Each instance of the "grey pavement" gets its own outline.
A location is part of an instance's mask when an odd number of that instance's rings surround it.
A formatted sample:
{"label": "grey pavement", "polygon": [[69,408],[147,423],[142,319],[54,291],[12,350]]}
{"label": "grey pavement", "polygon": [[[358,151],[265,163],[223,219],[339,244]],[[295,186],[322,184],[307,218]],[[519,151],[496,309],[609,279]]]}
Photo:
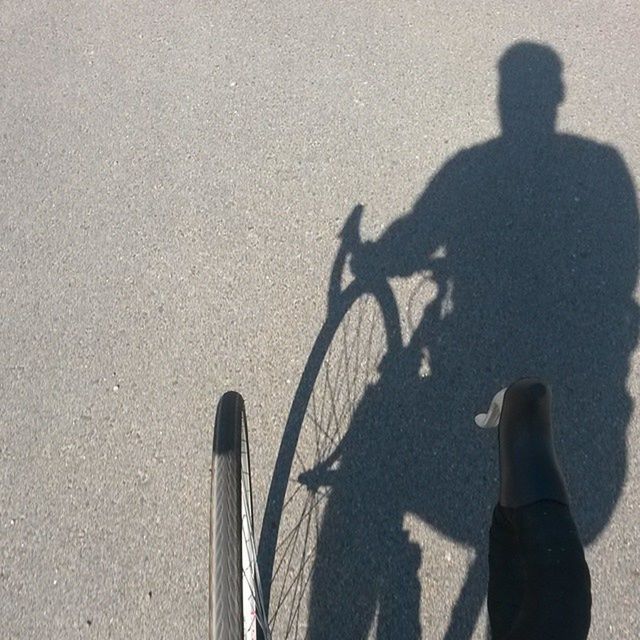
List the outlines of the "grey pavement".
{"label": "grey pavement", "polygon": [[[0,14],[0,229],[0,636],[4,638],[204,638],[207,632],[209,466],[214,405],[223,390],[236,387],[246,398],[249,417],[257,524],[261,522],[279,445],[296,388],[325,315],[329,275],[343,221],[357,202],[366,204],[361,233],[372,240],[413,205],[429,180],[453,153],[498,135],[496,62],[512,43],[529,39],[552,47],[562,59],[567,90],[557,128],[616,147],[636,183],[640,177],[640,89],[640,9],[635,1],[581,2],[241,2],[35,2],[4,2]],[[631,357],[627,388],[635,403],[627,429],[626,481],[611,518],[586,549],[595,591],[591,638],[640,638],[640,563],[638,553],[640,490],[639,357]],[[443,638],[474,551],[410,514],[403,523],[420,548],[420,623],[423,638]],[[484,607],[472,638],[484,638],[487,614]],[[396,282],[403,311],[408,303]]]}

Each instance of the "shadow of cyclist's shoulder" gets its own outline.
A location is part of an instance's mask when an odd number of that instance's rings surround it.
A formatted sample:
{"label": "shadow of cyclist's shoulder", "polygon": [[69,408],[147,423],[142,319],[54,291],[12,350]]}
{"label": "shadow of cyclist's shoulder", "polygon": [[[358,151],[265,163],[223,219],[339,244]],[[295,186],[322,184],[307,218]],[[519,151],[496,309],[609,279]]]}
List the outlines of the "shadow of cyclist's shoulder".
{"label": "shadow of cyclist's shoulder", "polygon": [[461,148],[452,155],[448,157],[443,166],[444,167],[458,167],[463,166],[468,163],[472,162],[476,159],[491,153],[497,148],[497,139],[491,139],[467,146]]}
{"label": "shadow of cyclist's shoulder", "polygon": [[585,168],[594,167],[603,168],[603,166],[609,165],[610,170],[618,171],[622,170],[626,172],[626,165],[621,153],[616,147],[609,143],[571,133],[563,132],[555,135],[555,145],[562,153],[567,160],[584,165]]}
{"label": "shadow of cyclist's shoulder", "polygon": [[445,186],[450,187],[453,183],[460,187],[464,186],[465,181],[471,178],[478,173],[478,166],[482,166],[482,161],[487,158],[496,153],[495,140],[488,141],[460,149],[446,159],[442,165],[432,177],[426,185],[432,189]]}
{"label": "shadow of cyclist's shoulder", "polygon": [[504,145],[502,139],[498,137],[487,140],[462,148],[447,159],[443,166],[443,171],[450,172],[462,172],[475,170],[478,165],[482,165],[489,160],[504,155]]}
{"label": "shadow of cyclist's shoulder", "polygon": [[[570,133],[561,132],[553,135],[550,139],[548,149],[567,169],[571,168],[576,177],[582,174],[590,175],[599,180],[608,180],[628,176],[628,169],[620,152],[612,144]],[[460,150],[448,159],[442,169],[442,174],[472,180],[474,176],[485,178],[490,173],[508,171],[513,160],[522,156],[528,157],[527,144],[520,142],[514,142],[499,136]]]}

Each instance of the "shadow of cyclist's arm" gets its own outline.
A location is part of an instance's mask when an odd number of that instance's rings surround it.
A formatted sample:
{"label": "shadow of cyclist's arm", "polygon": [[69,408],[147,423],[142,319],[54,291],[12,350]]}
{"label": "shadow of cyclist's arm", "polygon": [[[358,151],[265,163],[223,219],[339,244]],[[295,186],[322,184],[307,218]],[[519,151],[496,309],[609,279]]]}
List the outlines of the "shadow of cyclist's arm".
{"label": "shadow of cyclist's arm", "polygon": [[425,270],[433,267],[433,255],[436,250],[442,247],[446,248],[453,239],[451,236],[452,222],[457,207],[453,199],[457,190],[454,185],[460,185],[460,170],[464,163],[464,150],[447,162],[430,182],[409,213],[394,221],[375,242],[367,243],[363,252],[352,263],[355,272],[368,273],[375,272],[387,278],[398,276],[407,277],[419,271]]}

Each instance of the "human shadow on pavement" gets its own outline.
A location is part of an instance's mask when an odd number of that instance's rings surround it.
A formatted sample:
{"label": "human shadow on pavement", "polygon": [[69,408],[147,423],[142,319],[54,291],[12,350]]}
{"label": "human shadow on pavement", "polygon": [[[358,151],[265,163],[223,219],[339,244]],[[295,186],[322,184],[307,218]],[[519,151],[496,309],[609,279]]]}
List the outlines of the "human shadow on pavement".
{"label": "human shadow on pavement", "polygon": [[[409,540],[402,521],[408,513],[454,542],[476,551],[457,602],[447,604],[451,611],[446,640],[471,639],[486,595],[488,528],[498,493],[497,434],[473,427],[473,415],[485,408],[495,392],[520,376],[537,375],[552,384],[556,449],[567,480],[574,516],[585,545],[606,528],[623,487],[627,467],[626,432],[633,405],[626,386],[630,358],[638,337],[638,307],[633,297],[638,271],[638,216],[634,186],[621,156],[613,147],[555,130],[557,110],[564,97],[561,60],[550,47],[522,41],[508,49],[499,60],[499,107],[502,135],[456,154],[437,172],[411,210],[352,257],[351,268],[357,280],[389,279],[431,269],[439,295],[426,309],[409,343],[387,354],[377,382],[366,389],[339,447],[339,465],[317,535],[306,636],[312,639],[365,638],[375,623],[378,639],[420,638],[420,600],[428,617],[433,595],[421,592],[417,571],[422,561],[428,574],[430,554]],[[427,358],[430,375],[419,375]]]}

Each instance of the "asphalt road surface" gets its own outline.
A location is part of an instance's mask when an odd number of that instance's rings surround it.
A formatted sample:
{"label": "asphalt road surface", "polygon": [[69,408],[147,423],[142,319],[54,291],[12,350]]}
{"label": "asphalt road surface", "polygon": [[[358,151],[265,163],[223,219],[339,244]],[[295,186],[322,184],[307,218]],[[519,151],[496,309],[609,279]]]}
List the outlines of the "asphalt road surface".
{"label": "asphalt road surface", "polygon": [[[581,418],[559,441],[575,501],[576,520],[586,541],[594,593],[592,638],[640,638],[640,481],[639,362],[634,341],[609,340],[606,327],[630,326],[637,274],[636,183],[640,166],[640,8],[636,2],[307,2],[43,2],[4,2],[0,17],[0,328],[0,637],[7,638],[204,638],[207,632],[209,467],[214,406],[224,389],[237,388],[246,398],[249,417],[257,527],[261,524],[280,445],[296,390],[327,312],[330,273],[346,217],[357,203],[365,203],[361,234],[371,241],[412,208],[432,179],[452,157],[467,161],[447,190],[492,194],[483,206],[529,184],[527,175],[502,185],[481,179],[503,156],[456,155],[500,135],[497,62],[517,42],[536,42],[561,59],[565,90],[555,129],[592,142],[559,159],[579,215],[583,190],[608,216],[589,250],[603,246],[600,273],[610,273],[611,305],[593,297],[593,328],[562,333],[566,346],[553,395],[565,415]],[[349,453],[379,467],[385,504],[368,541],[357,538],[367,526],[336,517],[333,534],[369,551],[335,573],[334,594],[344,594],[349,579],[364,593],[375,582],[369,616],[354,602],[353,619],[370,619],[372,634],[406,615],[415,636],[456,640],[485,638],[486,536],[496,485],[495,445],[475,444],[470,404],[479,407],[506,381],[500,371],[465,373],[465,357],[452,348],[423,361],[415,378],[379,374],[372,341],[351,352],[363,332],[342,326],[327,357],[352,363],[313,383],[313,396],[344,404],[343,423],[361,426]],[[447,440],[413,448],[389,426],[370,437],[354,417],[368,383],[385,405],[411,387],[453,420],[469,415],[468,438],[460,426],[450,459],[441,457]],[[496,311],[486,304],[482,263],[467,263],[466,284],[455,281],[446,312],[459,329],[465,304],[456,293],[464,290],[473,320],[454,340],[472,361],[490,342],[480,329]],[[404,341],[440,288],[413,273],[392,280],[399,301]],[[310,624],[330,625],[320,607],[301,601],[282,605],[298,616],[289,637],[303,637]],[[397,584],[368,566],[385,538],[392,549],[386,574],[405,578]],[[494,247],[501,233],[485,223],[468,227],[478,247]],[[375,521],[370,492],[357,472],[349,490]],[[571,318],[571,310],[543,299],[544,317]],[[362,326],[385,348],[375,309]],[[427,485],[444,481],[439,500],[421,503]],[[588,361],[574,389],[562,377]],[[313,438],[300,439],[299,455],[313,455]],[[332,392],[338,382],[351,389],[348,403]],[[275,511],[270,528],[294,518]],[[316,428],[336,412],[316,415]],[[630,211],[622,229],[615,216]],[[617,438],[607,435],[610,415]],[[591,404],[580,395],[589,384]]]}

